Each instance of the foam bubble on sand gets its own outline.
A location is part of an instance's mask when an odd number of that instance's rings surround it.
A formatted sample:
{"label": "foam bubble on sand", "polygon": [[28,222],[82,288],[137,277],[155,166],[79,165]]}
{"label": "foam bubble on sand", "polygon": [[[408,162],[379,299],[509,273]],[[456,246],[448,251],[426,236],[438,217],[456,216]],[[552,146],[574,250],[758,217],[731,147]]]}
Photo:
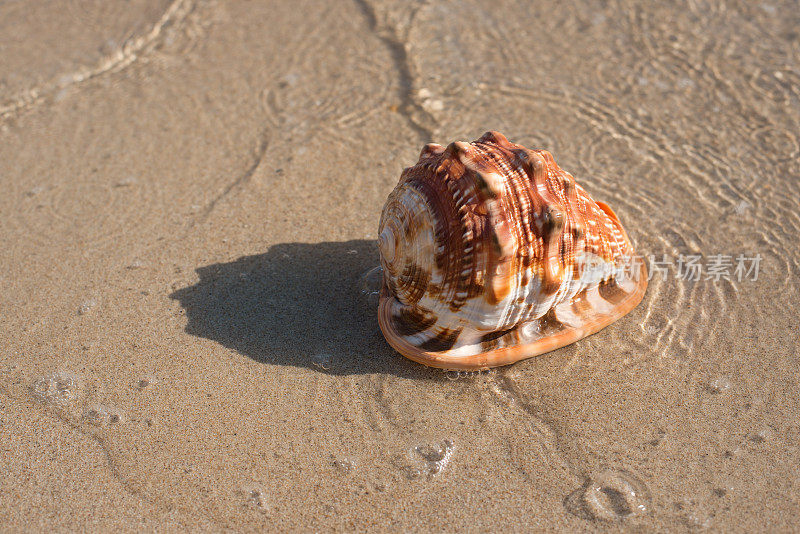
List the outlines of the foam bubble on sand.
{"label": "foam bubble on sand", "polygon": [[492,374],[493,369],[482,369],[480,370],[450,370],[445,372],[446,379],[453,381],[464,379],[470,379],[475,378],[480,376]]}
{"label": "foam bubble on sand", "polygon": [[89,313],[97,305],[97,301],[94,299],[87,299],[80,304],[78,308],[78,314],[83,315]]}
{"label": "foam bubble on sand", "polygon": [[60,371],[37,379],[31,386],[31,392],[34,397],[49,404],[59,406],[65,406],[76,400],[81,395],[82,387],[82,382],[79,376],[75,374],[63,371]]}
{"label": "foam bubble on sand", "polygon": [[313,365],[319,369],[326,371],[330,369],[333,356],[329,353],[319,353],[312,356],[312,361]]}
{"label": "foam bubble on sand", "polygon": [[404,455],[394,456],[392,463],[408,480],[418,479],[423,477],[430,478],[439,474],[450,464],[455,448],[455,443],[448,438],[440,442],[425,442],[413,447]]}
{"label": "foam bubble on sand", "polygon": [[594,475],[581,487],[565,499],[565,507],[573,514],[584,518],[605,521],[618,521],[645,514],[649,508],[649,492],[645,483],[628,471],[620,470],[606,470]]}
{"label": "foam bubble on sand", "polygon": [[356,466],[356,462],[352,458],[348,457],[333,457],[332,464],[336,470],[343,474],[347,474],[353,471]]}
{"label": "foam bubble on sand", "polygon": [[373,309],[378,307],[379,297],[383,281],[383,271],[382,267],[378,266],[365,271],[359,278],[359,290],[361,298],[365,306]]}
{"label": "foam bubble on sand", "polygon": [[453,442],[449,440],[445,440],[440,444],[425,444],[415,447],[415,452],[426,462],[428,474],[432,476],[442,472],[448,465],[452,457],[455,447]]}
{"label": "foam bubble on sand", "polygon": [[731,386],[731,382],[725,377],[717,377],[712,380],[707,384],[706,389],[711,393],[717,394],[722,393],[728,390]]}
{"label": "foam bubble on sand", "polygon": [[269,503],[267,496],[267,492],[264,487],[259,484],[249,484],[244,486],[241,492],[244,496],[246,506],[261,513],[268,513]]}

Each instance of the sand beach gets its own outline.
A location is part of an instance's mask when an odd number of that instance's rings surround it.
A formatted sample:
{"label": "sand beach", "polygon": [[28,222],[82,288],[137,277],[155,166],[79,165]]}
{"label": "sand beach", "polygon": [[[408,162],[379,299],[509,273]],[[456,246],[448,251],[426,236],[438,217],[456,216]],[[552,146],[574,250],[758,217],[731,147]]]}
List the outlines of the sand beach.
{"label": "sand beach", "polygon": [[[7,532],[353,531],[576,532],[794,532],[800,528],[800,369],[798,324],[800,256],[800,11],[793,1],[446,1],[0,0],[0,467],[0,530]],[[632,312],[595,335],[541,356],[487,372],[453,373],[425,367],[401,357],[384,340],[377,323],[378,220],[386,197],[426,143],[474,140],[489,129],[525,146],[548,149],[593,197],[612,205],[652,272],[647,294]]]}

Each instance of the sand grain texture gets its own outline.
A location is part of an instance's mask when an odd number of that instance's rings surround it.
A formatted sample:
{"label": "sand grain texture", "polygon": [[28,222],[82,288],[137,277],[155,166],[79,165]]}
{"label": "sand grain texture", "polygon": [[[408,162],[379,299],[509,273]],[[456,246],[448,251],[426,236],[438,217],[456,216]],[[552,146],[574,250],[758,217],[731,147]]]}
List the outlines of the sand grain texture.
{"label": "sand grain texture", "polygon": [[[142,0],[126,2],[0,1],[0,459],[0,522],[4,530],[352,530],[674,530],[793,531],[800,525],[797,326],[800,216],[800,15],[794,2],[536,2],[381,2]],[[579,343],[507,368],[462,377],[410,363],[389,349],[378,330],[374,296],[362,294],[365,273],[378,265],[375,235],[382,202],[425,143],[473,139],[492,128],[518,143],[550,150],[594,197],[614,206],[641,254],[658,256],[761,254],[758,280],[682,280],[674,270],[654,276],[642,305],[620,321]]]}

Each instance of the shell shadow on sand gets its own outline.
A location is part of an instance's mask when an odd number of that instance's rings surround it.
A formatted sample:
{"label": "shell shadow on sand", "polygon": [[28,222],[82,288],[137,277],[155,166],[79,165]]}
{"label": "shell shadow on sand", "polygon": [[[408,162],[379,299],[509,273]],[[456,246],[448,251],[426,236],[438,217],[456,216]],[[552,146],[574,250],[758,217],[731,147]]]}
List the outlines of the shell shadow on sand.
{"label": "shell shadow on sand", "polygon": [[188,318],[186,333],[215,341],[259,362],[310,368],[331,374],[389,373],[407,377],[427,377],[435,372],[407,361],[391,349],[380,332],[377,320],[377,296],[362,293],[363,275],[380,264],[376,243],[367,239],[343,242],[274,244],[266,253],[242,257],[232,262],[212,264],[198,268],[199,282],[176,291],[169,296],[178,301],[185,310]]}

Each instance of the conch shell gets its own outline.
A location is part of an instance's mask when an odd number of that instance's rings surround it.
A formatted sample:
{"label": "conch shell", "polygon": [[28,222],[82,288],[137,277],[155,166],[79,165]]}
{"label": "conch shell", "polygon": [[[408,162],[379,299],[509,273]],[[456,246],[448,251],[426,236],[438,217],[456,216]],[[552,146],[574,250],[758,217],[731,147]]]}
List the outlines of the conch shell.
{"label": "conch shell", "polygon": [[641,301],[647,286],[647,267],[637,257],[618,217],[605,203],[594,201],[570,174],[561,169],[547,150],[530,150],[510,142],[499,132],[488,132],[474,143],[454,142],[446,148],[433,143],[425,146],[416,165],[405,169],[385,205],[379,225],[379,245],[384,277],[379,306],[379,324],[389,344],[404,356],[426,365],[448,369],[479,369],[505,365],[568,345],[600,330],[632,310]]}

